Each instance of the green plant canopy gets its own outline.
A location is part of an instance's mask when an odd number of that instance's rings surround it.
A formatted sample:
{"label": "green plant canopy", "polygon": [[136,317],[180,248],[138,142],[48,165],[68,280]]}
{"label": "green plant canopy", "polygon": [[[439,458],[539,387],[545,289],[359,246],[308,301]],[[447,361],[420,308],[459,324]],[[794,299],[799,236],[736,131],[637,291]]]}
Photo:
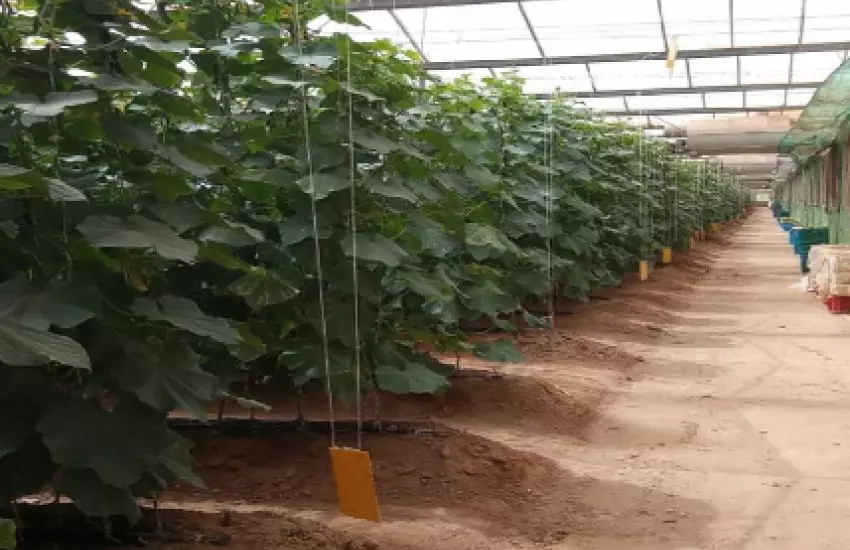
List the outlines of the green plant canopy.
{"label": "green plant canopy", "polygon": [[166,0],[149,7],[127,0],[20,0],[0,4],[0,380],[0,506],[50,485],[90,516],[140,516],[136,498],[156,495],[174,481],[199,484],[186,440],[170,427],[167,416],[178,409],[204,419],[215,401],[230,398],[247,407],[262,406],[233,392],[235,382],[277,381],[307,393],[329,387],[334,397],[351,405],[360,391],[436,394],[448,389],[453,368],[418,350],[422,341],[439,350],[467,351],[492,360],[520,360],[511,342],[469,343],[463,328],[484,318],[503,331],[517,330],[512,321],[545,326],[541,304],[552,294],[583,301],[597,288],[614,285],[665,247],[685,248],[694,232],[739,215],[747,197],[739,185],[703,165],[678,159],[660,142],[646,140],[634,129],[610,123],[563,100],[542,103],[525,95],[517,77],[430,83],[417,56],[387,42],[355,43],[343,35],[315,36],[305,24],[320,15],[357,24],[336,2]]}

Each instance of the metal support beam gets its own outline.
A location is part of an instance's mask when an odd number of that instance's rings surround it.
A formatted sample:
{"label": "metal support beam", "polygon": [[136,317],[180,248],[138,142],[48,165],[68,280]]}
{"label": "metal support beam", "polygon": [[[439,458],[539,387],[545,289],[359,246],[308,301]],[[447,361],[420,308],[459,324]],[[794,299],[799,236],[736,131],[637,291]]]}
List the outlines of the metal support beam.
{"label": "metal support beam", "polygon": [[688,87],[693,87],[693,82],[690,64],[690,60],[689,59],[685,59],[686,76],[687,76]]}
{"label": "metal support beam", "polygon": [[517,5],[523,19],[531,37],[535,44],[539,53],[540,57],[545,65],[546,56],[542,45],[521,1],[517,1]]}
{"label": "metal support beam", "polygon": [[[734,0],[729,0],[729,30],[730,46],[735,49],[734,9]],[[736,82],[738,85],[742,85],[741,64],[740,54],[736,54]]]}
{"label": "metal support beam", "polygon": [[[801,0],[801,5],[800,22],[798,32],[798,45],[803,43],[805,24],[806,14],[807,0]],[[795,55],[791,54],[789,62],[788,80],[789,86],[793,81]],[[786,89],[784,96],[784,104],[787,105],[788,101],[789,89]]]}
{"label": "metal support beam", "polygon": [[500,3],[504,3],[505,0],[353,0],[347,5],[350,12],[375,11],[384,11],[392,9],[411,9],[441,7],[447,7],[471,5],[482,5]]}
{"label": "metal support beam", "polygon": [[593,90],[593,94],[598,92],[592,72],[590,67],[589,64],[585,64],[586,71],[590,82],[591,88]]}
{"label": "metal support beam", "polygon": [[[787,89],[815,89],[821,86],[821,82],[807,82],[803,83],[756,84],[742,85],[703,86],[699,87],[664,88],[635,89],[601,90],[590,92],[565,92],[570,96],[578,98],[589,98],[635,96],[655,96],[676,94],[677,95],[736,92],[757,91],[781,91]],[[550,94],[539,94],[535,97],[546,100]]]}
{"label": "metal support beam", "polygon": [[735,114],[751,112],[777,112],[802,110],[803,106],[797,107],[785,107],[779,105],[768,107],[756,107],[740,108],[736,107],[724,108],[705,108],[699,107],[693,108],[671,109],[644,109],[637,111],[609,110],[593,110],[600,114],[610,116],[665,116],[680,115],[703,114]]}
{"label": "metal support beam", "polygon": [[666,29],[666,25],[663,14],[662,4],[662,0],[656,0],[658,14],[663,43],[665,51],[670,52],[670,47],[668,37]]}
{"label": "metal support beam", "polygon": [[422,45],[418,43],[412,35],[412,34],[401,19],[394,10],[387,11],[403,34],[411,44],[411,46],[415,49],[422,59],[423,61],[427,63],[427,58],[425,55]]}
{"label": "metal support beam", "polygon": [[[678,52],[677,59],[701,59],[721,57],[818,52],[834,52],[850,50],[850,41],[838,42],[772,45],[768,46],[754,46],[692,50],[683,50]],[[667,52],[647,52],[547,57],[544,62],[548,65],[569,65],[652,60],[666,60]],[[500,60],[467,60],[432,62],[424,64],[427,70],[458,70],[484,68],[511,68],[540,66],[544,64],[542,58],[515,58]]]}

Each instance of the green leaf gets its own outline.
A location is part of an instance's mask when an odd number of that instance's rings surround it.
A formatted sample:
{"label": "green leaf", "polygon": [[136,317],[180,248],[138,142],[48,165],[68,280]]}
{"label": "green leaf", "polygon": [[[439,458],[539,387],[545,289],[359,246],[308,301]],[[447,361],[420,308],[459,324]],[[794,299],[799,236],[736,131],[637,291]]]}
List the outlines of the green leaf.
{"label": "green leaf", "polygon": [[162,412],[167,413],[176,409],[192,413],[197,419],[206,420],[208,407],[216,394],[217,380],[215,376],[204,371],[200,367],[197,356],[190,346],[182,342],[171,342],[158,352],[154,352],[147,343],[125,342],[126,360],[116,364],[109,374],[124,390],[133,393],[141,401]]}
{"label": "green leaf", "polygon": [[301,178],[297,182],[298,187],[305,193],[312,196],[317,200],[324,199],[334,192],[350,188],[352,182],[347,178],[331,174],[324,174],[320,173],[306,176]]}
{"label": "green leaf", "polygon": [[514,345],[512,341],[504,338],[494,343],[487,342],[474,344],[474,355],[490,361],[517,363],[525,362],[525,358]]}
{"label": "green leaf", "polygon": [[185,155],[175,147],[169,146],[163,148],[161,154],[165,158],[177,167],[191,175],[200,178],[204,178],[209,176],[217,171],[217,167],[208,166],[192,159]]}
{"label": "green leaf", "polygon": [[151,211],[161,220],[173,228],[179,234],[204,224],[204,210],[193,204],[171,203],[158,203],[151,208]]}
{"label": "green leaf", "polygon": [[300,80],[296,80],[286,76],[269,75],[261,77],[263,81],[276,86],[285,86],[295,88],[301,88],[310,85],[309,81]]}
{"label": "green leaf", "polygon": [[39,177],[30,170],[25,168],[7,164],[0,164],[0,190],[17,190],[26,189],[31,187],[38,183]]}
{"label": "green leaf", "polygon": [[91,246],[98,248],[150,248],[166,259],[179,260],[190,263],[196,259],[198,248],[194,242],[181,238],[167,225],[149,220],[138,215],[134,215],[127,219],[103,215],[95,215],[85,219],[77,228],[84,235]]}
{"label": "green leaf", "polygon": [[165,295],[157,301],[150,298],[137,298],[131,308],[134,315],[143,316],[155,321],[165,321],[200,336],[205,336],[227,345],[237,344],[240,340],[238,331],[224,318],[208,316],[191,299],[170,295]]}
{"label": "green leaf", "polygon": [[158,90],[146,82],[136,79],[106,74],[102,74],[95,77],[84,77],[80,78],[80,83],[94,87],[101,90],[114,92],[119,91],[130,91],[145,94],[150,94]]}
{"label": "green leaf", "polygon": [[15,521],[12,519],[4,519],[0,518],[0,550],[15,550],[17,546],[17,529]]}
{"label": "green leaf", "polygon": [[166,482],[166,485],[179,482],[187,483],[198,488],[202,488],[205,486],[203,480],[197,475],[197,464],[190,452],[191,448],[191,444],[181,438],[175,442],[173,446],[158,457],[158,464],[154,471],[161,478]]}
{"label": "green leaf", "polygon": [[294,64],[306,67],[315,67],[322,70],[330,68],[337,60],[336,56],[314,53],[304,53],[298,52],[294,47],[287,47],[281,52],[284,58]]}
{"label": "green leaf", "polygon": [[341,243],[344,252],[347,257],[355,257],[355,243],[356,245],[356,255],[358,259],[362,260],[378,262],[388,267],[397,267],[408,257],[408,253],[397,244],[378,233],[356,233],[356,240],[350,235],[346,236]]}
{"label": "green leaf", "polygon": [[255,310],[259,310],[269,306],[290,300],[299,294],[299,290],[295,287],[273,275],[268,273],[248,273],[227,287],[234,293],[243,297],[250,307]]}
{"label": "green leaf", "polygon": [[9,178],[19,176],[27,173],[32,170],[12,165],[6,164],[0,164],[0,178]]}
{"label": "green leaf", "polygon": [[102,481],[94,471],[85,467],[64,469],[55,481],[55,489],[60,494],[68,496],[81,511],[88,516],[99,518],[107,518],[115,516],[124,516],[134,524],[141,519],[141,512],[133,495],[127,487],[111,485]]}
{"label": "green leaf", "polygon": [[370,132],[362,131],[354,132],[354,142],[367,149],[373,150],[381,154],[388,154],[401,148],[400,144],[382,135]]}
{"label": "green leaf", "polygon": [[411,203],[416,204],[420,202],[419,197],[414,193],[408,189],[400,185],[380,182],[376,182],[369,185],[368,189],[370,193],[384,197],[394,199],[401,199]]}
{"label": "green leaf", "polygon": [[90,361],[85,349],[78,343],[70,338],[27,326],[6,318],[0,318],[0,363],[16,366],[34,366],[47,364],[51,361],[80,369],[91,369]]}
{"label": "green leaf", "polygon": [[101,295],[95,287],[79,284],[63,284],[55,281],[46,286],[39,286],[20,276],[0,284],[0,317],[40,330],[47,330],[51,325],[66,329],[74,327],[95,316],[100,310]]}
{"label": "green leaf", "polygon": [[449,386],[448,380],[445,376],[435,372],[424,365],[412,362],[408,362],[402,367],[394,365],[379,365],[375,368],[374,375],[379,388],[397,394],[436,394],[446,390]]}
{"label": "green leaf", "polygon": [[89,90],[65,92],[51,92],[46,95],[44,102],[36,103],[22,103],[17,106],[26,113],[33,116],[46,117],[51,117],[61,114],[65,109],[81,105],[92,103],[98,100],[98,96],[96,92]]}
{"label": "green leaf", "polygon": [[76,400],[57,404],[48,410],[38,423],[38,429],[56,464],[70,468],[91,468],[104,483],[120,487],[128,487],[134,483],[146,472],[155,465],[157,457],[173,445],[175,436],[168,428],[165,415],[131,401],[122,401],[111,411],[103,410],[96,401]]}
{"label": "green leaf", "polygon": [[48,190],[50,198],[55,201],[61,202],[87,201],[87,197],[82,192],[75,188],[58,179],[51,178],[47,180],[48,184]]}
{"label": "green leaf", "polygon": [[[278,229],[281,246],[290,246],[301,242],[307,239],[313,239],[313,226],[311,220],[302,220],[294,218],[285,221],[279,224]],[[331,236],[332,230],[321,225],[319,227],[319,239],[325,239]]]}
{"label": "green leaf", "polygon": [[254,245],[264,240],[262,233],[248,226],[233,224],[230,227],[226,226],[215,226],[205,229],[198,238],[203,242],[214,242],[228,245],[234,247],[241,247]]}

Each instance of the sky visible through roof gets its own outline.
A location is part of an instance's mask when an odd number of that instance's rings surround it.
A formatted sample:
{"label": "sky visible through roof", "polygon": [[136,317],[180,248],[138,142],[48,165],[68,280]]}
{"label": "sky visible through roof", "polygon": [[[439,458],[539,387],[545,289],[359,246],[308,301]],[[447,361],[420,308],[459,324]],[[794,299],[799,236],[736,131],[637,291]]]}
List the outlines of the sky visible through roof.
{"label": "sky visible through roof", "polygon": [[[322,26],[323,32],[349,31],[356,40],[388,39],[419,51],[434,74],[448,79],[469,73],[474,79],[514,69],[527,80],[526,92],[543,96],[559,90],[576,94],[590,107],[621,116],[656,114],[672,117],[687,114],[689,118],[745,113],[749,111],[792,111],[805,106],[816,88],[846,57],[850,42],[850,0],[527,0],[519,2],[494,2],[486,0],[358,0],[353,4],[357,15],[369,28],[348,29],[332,22]],[[676,47],[680,53],[672,74],[658,55]],[[626,54],[656,54],[651,60]]]}

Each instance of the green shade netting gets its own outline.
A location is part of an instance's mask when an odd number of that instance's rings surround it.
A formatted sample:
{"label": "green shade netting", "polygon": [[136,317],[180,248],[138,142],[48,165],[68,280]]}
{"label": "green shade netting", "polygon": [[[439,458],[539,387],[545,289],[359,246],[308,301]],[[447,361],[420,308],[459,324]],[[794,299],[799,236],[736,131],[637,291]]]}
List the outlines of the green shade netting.
{"label": "green shade netting", "polygon": [[797,121],[780,142],[780,152],[792,155],[798,163],[804,161],[812,155],[835,142],[838,138],[841,127],[850,114],[850,60],[846,60],[838,67],[817,90]]}

